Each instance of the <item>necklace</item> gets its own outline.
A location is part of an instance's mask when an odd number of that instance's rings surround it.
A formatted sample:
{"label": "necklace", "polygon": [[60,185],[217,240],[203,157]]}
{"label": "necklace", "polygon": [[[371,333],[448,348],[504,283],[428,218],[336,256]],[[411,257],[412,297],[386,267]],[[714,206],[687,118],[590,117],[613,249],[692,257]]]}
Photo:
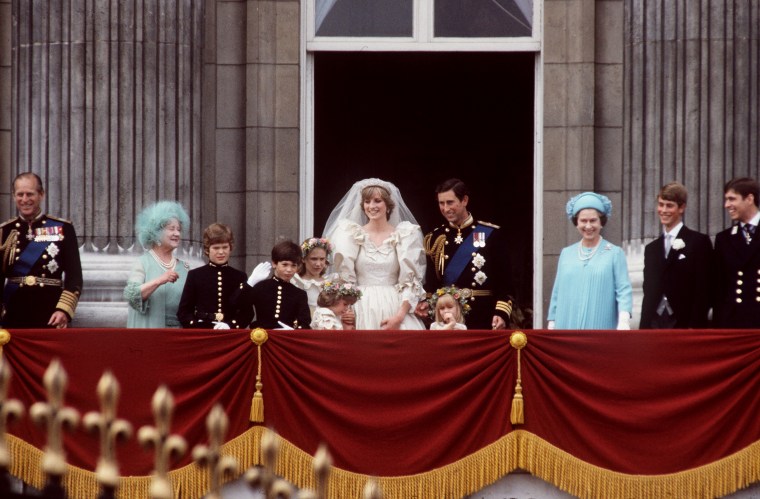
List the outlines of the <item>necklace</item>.
{"label": "necklace", "polygon": [[163,268],[169,270],[174,270],[177,260],[173,255],[169,263],[165,263],[155,252],[152,248],[149,252],[156,262]]}
{"label": "necklace", "polygon": [[587,250],[584,248],[582,244],[579,244],[578,251],[578,257],[580,261],[586,261],[591,259],[596,253],[599,248],[600,244],[597,244],[593,249]]}

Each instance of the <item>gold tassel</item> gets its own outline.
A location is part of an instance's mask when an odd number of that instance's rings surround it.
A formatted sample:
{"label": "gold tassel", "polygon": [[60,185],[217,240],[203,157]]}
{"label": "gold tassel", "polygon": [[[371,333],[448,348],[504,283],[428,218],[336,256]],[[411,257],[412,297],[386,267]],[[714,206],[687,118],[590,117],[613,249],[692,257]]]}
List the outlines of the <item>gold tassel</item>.
{"label": "gold tassel", "polygon": [[256,390],[252,398],[251,410],[249,420],[255,423],[264,423],[264,406],[262,389],[263,387],[261,372],[262,373],[261,346],[268,340],[268,334],[263,328],[257,328],[250,332],[251,341],[257,345],[257,357],[258,361],[256,381]]}
{"label": "gold tassel", "polygon": [[[510,420],[513,425],[520,424],[524,424],[524,402],[522,394],[522,388],[518,379],[512,402]],[[518,356],[520,355],[518,350]]]}
{"label": "gold tassel", "polygon": [[261,389],[263,385],[260,381],[260,375],[257,375],[256,391],[252,398],[252,403],[250,415],[250,421],[252,422],[263,423],[264,419],[264,411],[263,394],[261,393]]}
{"label": "gold tassel", "polygon": [[510,336],[510,345],[517,350],[517,378],[514,395],[512,401],[510,420],[513,425],[524,424],[524,399],[522,394],[521,377],[521,349],[527,345],[527,336],[522,331],[515,331]]}

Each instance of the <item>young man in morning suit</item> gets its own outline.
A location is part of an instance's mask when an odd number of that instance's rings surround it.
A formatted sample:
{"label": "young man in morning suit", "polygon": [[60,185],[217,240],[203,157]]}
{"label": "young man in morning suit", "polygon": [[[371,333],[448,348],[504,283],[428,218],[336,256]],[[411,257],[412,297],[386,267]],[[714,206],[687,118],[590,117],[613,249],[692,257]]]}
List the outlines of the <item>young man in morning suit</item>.
{"label": "young man in morning suit", "polygon": [[[461,289],[471,290],[472,294],[469,302],[471,309],[466,320],[467,329],[505,329],[509,326],[512,309],[512,299],[509,293],[510,285],[506,244],[503,233],[498,226],[482,221],[476,221],[467,209],[469,198],[469,190],[461,180],[455,178],[444,181],[436,189],[439,208],[447,222],[427,234],[424,239],[425,249],[428,259],[425,286],[430,293],[441,287],[454,285]],[[416,313],[423,316],[426,312],[424,303],[416,309]]]}
{"label": "young man in morning suit", "polygon": [[760,219],[758,204],[760,197],[760,187],[755,179],[744,177],[732,179],[724,186],[724,206],[733,222],[732,227],[717,234],[715,240],[714,288],[715,292],[714,315],[715,326],[722,328],[760,328],[760,232],[755,231]]}
{"label": "young man in morning suit", "polygon": [[674,182],[663,186],[658,195],[657,210],[662,225],[663,233],[645,247],[644,264],[643,300],[640,325],[640,329],[673,329],[704,328],[708,326],[710,271],[710,264],[712,260],[712,245],[708,236],[690,229],[683,224],[683,217],[687,200],[687,189],[680,183]]}

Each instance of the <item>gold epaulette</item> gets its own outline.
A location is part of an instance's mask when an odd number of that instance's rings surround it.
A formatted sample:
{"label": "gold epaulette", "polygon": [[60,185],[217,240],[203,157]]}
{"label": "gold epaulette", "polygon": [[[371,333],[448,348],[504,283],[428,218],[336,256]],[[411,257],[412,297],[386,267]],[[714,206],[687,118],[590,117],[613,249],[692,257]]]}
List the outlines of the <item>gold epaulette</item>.
{"label": "gold epaulette", "polygon": [[4,222],[1,225],[0,223],[0,228],[1,228],[11,223],[16,221],[18,218],[19,217],[15,217],[10,219],[9,219]]}
{"label": "gold epaulette", "polygon": [[437,278],[440,279],[443,274],[444,268],[444,252],[446,240],[445,234],[441,234],[436,237],[434,241],[433,240],[434,233],[430,232],[424,238],[424,246],[425,252],[432,260],[435,270]]}
{"label": "gold epaulette", "polygon": [[58,217],[53,216],[48,214],[46,214],[46,217],[53,220],[69,224],[71,224],[71,221],[69,220]]}
{"label": "gold epaulette", "polygon": [[10,266],[12,266],[15,260],[15,251],[19,233],[14,227],[9,233],[7,239],[0,244],[0,252],[2,252],[2,259],[1,263],[2,271],[5,273]]}
{"label": "gold epaulette", "polygon": [[494,228],[495,229],[500,229],[500,226],[487,222],[479,220],[478,222],[479,224]]}

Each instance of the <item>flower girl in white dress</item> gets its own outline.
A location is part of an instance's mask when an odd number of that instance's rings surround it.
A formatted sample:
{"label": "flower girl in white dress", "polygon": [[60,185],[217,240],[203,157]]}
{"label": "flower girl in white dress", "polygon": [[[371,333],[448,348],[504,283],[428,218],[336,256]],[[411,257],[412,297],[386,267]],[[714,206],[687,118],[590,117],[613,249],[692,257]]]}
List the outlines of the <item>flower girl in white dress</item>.
{"label": "flower girl in white dress", "polygon": [[428,309],[432,315],[433,321],[430,327],[431,330],[467,330],[463,316],[469,311],[469,305],[467,301],[470,295],[465,290],[461,290],[453,286],[438,289],[431,296],[428,301],[430,305]]}
{"label": "flower girl in white dress", "polygon": [[317,298],[320,293],[327,269],[330,264],[333,248],[329,240],[325,238],[320,238],[312,237],[305,240],[301,245],[303,259],[301,268],[297,274],[292,279],[293,284],[307,292],[309,306],[312,314],[317,306]]}
{"label": "flower girl in white dress", "polygon": [[354,329],[353,324],[353,320],[344,320],[351,311],[351,307],[355,304],[362,294],[360,290],[350,283],[324,281],[322,288],[317,300],[318,307],[315,310],[312,317],[311,328],[317,330],[342,330]]}

